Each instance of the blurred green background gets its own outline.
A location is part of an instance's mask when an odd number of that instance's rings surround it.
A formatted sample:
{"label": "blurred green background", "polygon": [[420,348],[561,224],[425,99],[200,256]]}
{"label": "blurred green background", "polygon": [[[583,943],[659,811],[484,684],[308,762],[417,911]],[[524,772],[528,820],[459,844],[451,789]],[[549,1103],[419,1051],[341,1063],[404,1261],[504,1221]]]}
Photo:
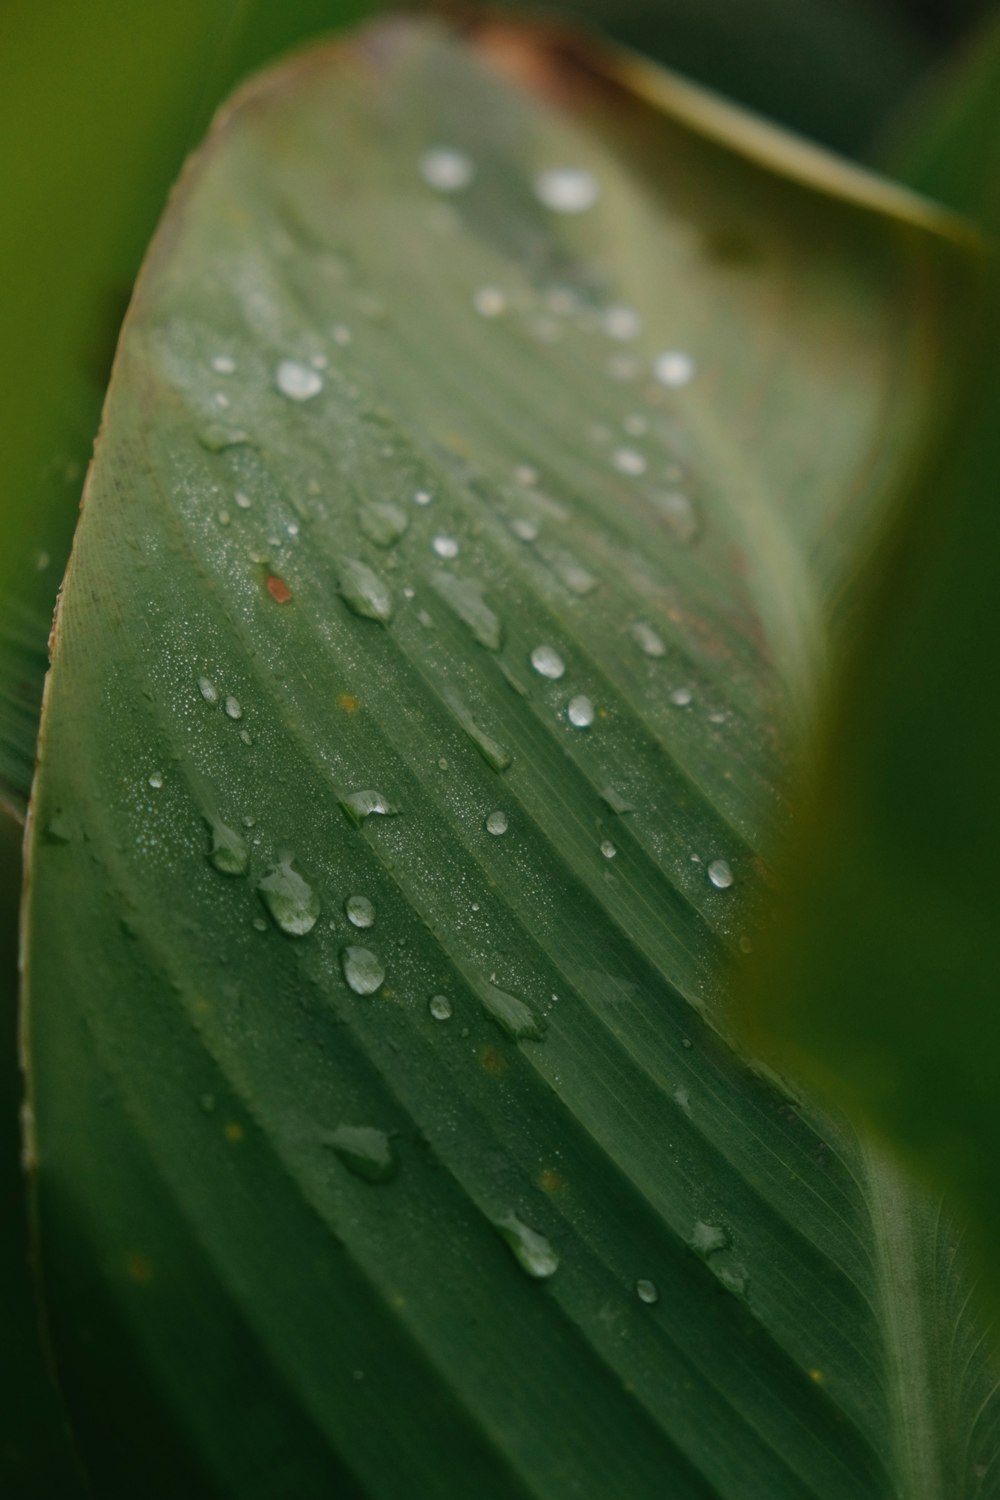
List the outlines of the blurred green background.
{"label": "blurred green background", "polygon": [[[11,811],[0,813],[0,1268],[5,1399],[0,1404],[0,1492],[10,1497],[84,1493],[42,1361],[27,1270],[25,1204],[20,1180],[16,1048],[16,895],[19,879],[19,814],[28,790],[47,636],[118,330],[138,264],[180,166],[224,96],[247,72],[310,36],[336,30],[382,7],[358,0],[181,0],[157,8],[123,0],[0,0],[0,271],[3,361],[0,365],[0,506],[5,534],[0,556],[0,798]],[[994,7],[985,0],[568,0],[536,9],[586,24],[844,153],[865,160],[893,138],[900,119],[909,119]]]}

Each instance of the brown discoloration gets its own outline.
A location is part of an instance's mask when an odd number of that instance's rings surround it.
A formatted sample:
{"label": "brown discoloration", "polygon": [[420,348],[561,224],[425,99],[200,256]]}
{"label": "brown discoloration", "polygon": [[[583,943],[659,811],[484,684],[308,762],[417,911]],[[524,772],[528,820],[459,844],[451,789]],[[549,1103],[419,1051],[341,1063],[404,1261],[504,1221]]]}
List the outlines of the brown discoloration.
{"label": "brown discoloration", "polygon": [[361,699],[351,694],[343,693],[337,696],[337,705],[344,713],[353,714],[357,713],[361,705]]}
{"label": "brown discoloration", "polygon": [[539,1174],[538,1184],[546,1193],[555,1194],[564,1192],[567,1185],[562,1175],[555,1168],[546,1168]]}
{"label": "brown discoloration", "polygon": [[503,1054],[494,1047],[488,1046],[482,1049],[479,1054],[480,1064],[484,1070],[493,1076],[500,1076],[506,1072],[508,1064]]}
{"label": "brown discoloration", "polygon": [[284,580],[276,575],[268,575],[266,579],[266,587],[268,592],[277,604],[286,604],[292,600],[292,592]]}
{"label": "brown discoloration", "polygon": [[146,1285],[152,1280],[154,1273],[152,1264],[147,1257],[139,1252],[133,1251],[126,1256],[126,1268],[129,1278],[138,1285]]}

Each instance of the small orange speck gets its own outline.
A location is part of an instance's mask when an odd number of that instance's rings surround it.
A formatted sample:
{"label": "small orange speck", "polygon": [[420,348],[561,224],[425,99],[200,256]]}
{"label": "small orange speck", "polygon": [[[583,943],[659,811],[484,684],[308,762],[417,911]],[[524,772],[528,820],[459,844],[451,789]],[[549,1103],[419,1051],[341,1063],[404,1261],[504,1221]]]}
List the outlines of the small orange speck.
{"label": "small orange speck", "polygon": [[559,1172],[551,1167],[542,1171],[538,1179],[539,1185],[545,1192],[554,1193],[563,1191],[566,1185],[565,1180]]}
{"label": "small orange speck", "polygon": [[136,1252],[131,1252],[127,1257],[126,1264],[129,1277],[138,1284],[143,1285],[148,1284],[153,1276],[153,1268],[149,1260],[141,1254]]}
{"label": "small orange speck", "polygon": [[824,1372],[818,1368],[814,1368],[809,1370],[809,1376],[812,1381],[817,1384],[823,1384],[825,1379]]}
{"label": "small orange speck", "polygon": [[344,712],[353,714],[357,712],[360,707],[361,701],[359,698],[351,694],[343,693],[338,696],[337,701],[338,705]]}
{"label": "small orange speck", "polygon": [[224,1127],[224,1135],[228,1142],[235,1144],[240,1143],[244,1138],[245,1134],[243,1126],[238,1121],[227,1121]]}
{"label": "small orange speck", "polygon": [[284,604],[292,600],[292,593],[284,580],[275,575],[269,575],[266,580],[266,587],[272,598],[279,604]]}
{"label": "small orange speck", "polygon": [[503,1074],[507,1068],[507,1062],[503,1055],[495,1048],[487,1045],[480,1053],[479,1060],[485,1071],[495,1076]]}

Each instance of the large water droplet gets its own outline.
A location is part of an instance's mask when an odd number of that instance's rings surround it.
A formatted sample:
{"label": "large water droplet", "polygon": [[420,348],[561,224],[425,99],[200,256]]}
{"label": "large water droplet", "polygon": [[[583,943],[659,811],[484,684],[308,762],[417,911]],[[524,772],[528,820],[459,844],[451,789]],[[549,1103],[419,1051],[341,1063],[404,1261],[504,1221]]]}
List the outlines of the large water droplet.
{"label": "large water droplet", "polygon": [[225,714],[232,720],[238,720],[242,718],[242,706],[234,696],[230,695],[225,698],[224,707]]}
{"label": "large water droplet", "polygon": [[390,1181],[397,1175],[399,1164],[389,1133],[374,1127],[339,1125],[337,1129],[322,1136],[323,1144],[332,1149],[348,1169],[355,1175],[370,1183],[381,1184]]}
{"label": "large water droplet", "polygon": [[471,183],[475,175],[475,164],[465,152],[453,147],[436,146],[428,149],[421,155],[419,163],[420,173],[427,185],[439,192],[452,193],[461,191]]}
{"label": "large water droplet", "polygon": [[428,1002],[428,1010],[434,1020],[443,1021],[450,1019],[453,1013],[452,1004],[448,997],[442,994],[434,994]]}
{"label": "large water droplet", "polygon": [[270,869],[258,883],[257,890],[275,924],[288,935],[298,937],[308,934],[315,925],[320,913],[320,902],[314,890],[292,866],[291,857],[285,857]]}
{"label": "large water droplet", "polygon": [[658,1302],[659,1294],[656,1285],[650,1280],[642,1278],[636,1281],[636,1292],[640,1300],[647,1305],[652,1305]]}
{"label": "large water droplet", "polygon": [[469,629],[477,641],[488,649],[496,651],[501,648],[503,637],[501,621],[494,611],[487,605],[483,597],[483,586],[474,580],[464,579],[443,570],[437,570],[433,573],[431,581],[435,590],[456,615]]}
{"label": "large water droplet", "polygon": [[699,1220],[694,1224],[689,1242],[692,1249],[705,1258],[726,1248],[730,1242],[727,1232],[720,1226],[707,1223]]}
{"label": "large water droplet", "polygon": [[277,366],[275,372],[275,383],[278,389],[286,398],[298,402],[304,402],[316,396],[322,391],[324,382],[321,374],[310,365],[291,359],[283,359]]}
{"label": "large water droplet", "polygon": [[449,535],[438,535],[433,538],[431,545],[435,555],[444,560],[452,560],[458,556],[459,546],[457,539]]}
{"label": "large water droplet", "polygon": [[379,958],[368,948],[357,946],[346,946],[340,951],[341,964],[345,980],[352,991],[358,995],[367,996],[374,994],[382,985],[385,979],[385,970]]}
{"label": "large water droplet", "polygon": [[210,819],[209,824],[213,843],[207,857],[217,871],[229,876],[243,876],[249,867],[249,847],[241,835],[218,820]]}
{"label": "large water droplet", "polygon": [[591,172],[583,168],[562,166],[545,170],[536,176],[534,184],[535,193],[540,202],[551,211],[566,214],[582,213],[590,208],[597,202],[600,192],[599,184]]}
{"label": "large water droplet", "polygon": [[502,810],[496,810],[488,815],[485,821],[485,827],[490,834],[496,836],[504,835],[508,828],[508,817]]}
{"label": "large water droplet", "polygon": [[358,559],[346,557],[341,560],[339,567],[339,591],[348,607],[358,616],[385,624],[393,617],[393,599],[388,585],[373,569]]}
{"label": "large water droplet", "polygon": [[514,1212],[510,1212],[496,1222],[496,1227],[510,1248],[521,1267],[532,1277],[538,1279],[547,1279],[555,1273],[559,1265],[559,1255],[546,1237],[526,1224]]}
{"label": "large water droplet", "polygon": [[690,355],[682,351],[670,350],[662,352],[655,360],[653,368],[656,379],[667,388],[676,389],[683,387],[690,383],[695,373],[695,363]]}
{"label": "large water droplet", "polygon": [[557,651],[551,645],[540,645],[533,649],[530,655],[531,665],[538,674],[550,680],[559,680],[564,674],[566,669],[564,661]]}
{"label": "large water droplet", "polygon": [[478,988],[484,1008],[491,1019],[513,1040],[543,1040],[545,1032],[545,1023],[524,1000],[505,991],[490,982],[481,981]]}
{"label": "large water droplet", "polygon": [[199,690],[205,702],[213,705],[217,703],[219,698],[219,692],[215,683],[206,677],[200,677],[198,681]]}
{"label": "large water droplet", "polygon": [[345,902],[345,913],[350,923],[357,928],[370,928],[376,920],[376,909],[373,902],[367,897],[363,895],[351,895]]}
{"label": "large water droplet", "polygon": [[617,849],[613,842],[609,840],[603,840],[600,846],[600,851],[603,857],[609,860],[615,858],[617,854]]}
{"label": "large water droplet", "polygon": [[346,816],[355,826],[359,826],[371,815],[391,816],[399,814],[400,809],[380,792],[374,789],[363,789],[357,791],[341,794],[339,798],[340,805]]}
{"label": "large water droplet", "polygon": [[407,513],[399,506],[391,502],[372,501],[362,506],[358,514],[360,528],[367,538],[380,547],[390,547],[402,536],[408,525]]}
{"label": "large water droplet", "polygon": [[658,633],[646,623],[636,621],[630,627],[630,634],[643,653],[652,658],[662,658],[666,653],[666,645]]}
{"label": "large water droplet", "polygon": [[721,890],[729,888],[734,882],[733,872],[729,864],[724,859],[715,859],[707,867],[708,879],[714,887]]}
{"label": "large water droplet", "polygon": [[154,771],[148,778],[148,785],[153,789],[158,790],[162,788],[164,781],[163,773],[159,771]]}
{"label": "large water droplet", "polygon": [[585,695],[578,695],[570,700],[567,709],[567,718],[572,726],[578,728],[588,728],[594,723],[595,711],[593,703],[590,698]]}

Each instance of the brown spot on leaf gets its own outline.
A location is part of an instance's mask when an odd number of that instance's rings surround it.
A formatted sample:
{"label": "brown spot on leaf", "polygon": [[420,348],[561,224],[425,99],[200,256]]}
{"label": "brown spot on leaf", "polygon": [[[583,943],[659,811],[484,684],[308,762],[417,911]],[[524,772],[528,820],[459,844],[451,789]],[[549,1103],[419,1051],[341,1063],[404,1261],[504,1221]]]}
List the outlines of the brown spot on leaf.
{"label": "brown spot on leaf", "polygon": [[266,580],[266,587],[272,598],[279,604],[285,604],[293,598],[291,591],[283,579],[275,575],[269,575]]}
{"label": "brown spot on leaf", "polygon": [[361,705],[361,699],[351,694],[343,693],[338,696],[337,701],[338,706],[346,713],[353,714],[357,712]]}
{"label": "brown spot on leaf", "polygon": [[479,1061],[484,1070],[494,1076],[501,1076],[507,1070],[507,1062],[503,1054],[494,1047],[488,1046],[482,1049],[479,1055]]}

